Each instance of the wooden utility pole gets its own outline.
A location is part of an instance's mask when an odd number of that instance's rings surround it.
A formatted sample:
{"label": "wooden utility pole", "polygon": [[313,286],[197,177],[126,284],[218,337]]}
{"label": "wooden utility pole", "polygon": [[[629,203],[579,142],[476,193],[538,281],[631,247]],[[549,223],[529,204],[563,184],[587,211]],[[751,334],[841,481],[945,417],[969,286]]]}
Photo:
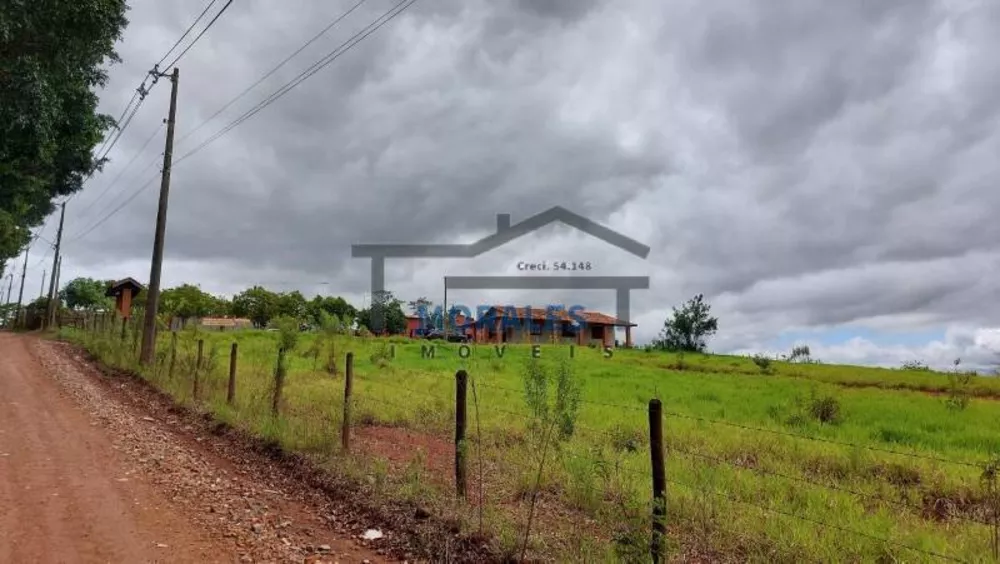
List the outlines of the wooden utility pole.
{"label": "wooden utility pole", "polygon": [[40,290],[39,295],[39,299],[43,298],[44,294],[44,286],[47,273],[47,271],[43,270],[43,275],[41,279]]}
{"label": "wooden utility pole", "polygon": [[62,256],[60,255],[56,264],[55,277],[55,288],[52,301],[50,301],[50,304],[56,304],[52,306],[52,323],[54,324],[56,321],[58,310],[58,305],[60,305],[61,301],[58,296],[61,279],[61,266]]}
{"label": "wooden utility pole", "polygon": [[147,365],[152,364],[155,348],[156,328],[161,273],[171,171],[179,76],[179,70],[175,67],[170,77],[172,85],[160,190],[155,229],[154,242],[146,304],[140,358],[140,364]]}
{"label": "wooden utility pole", "polygon": [[58,229],[50,281],[49,294],[49,300],[47,305],[46,318],[44,324],[45,327],[49,327],[54,323],[56,310],[55,298],[58,291],[57,285],[57,271],[59,263],[61,243],[65,213],[65,201],[61,205],[60,221]]}
{"label": "wooden utility pole", "polygon": [[9,306],[11,302],[13,281],[14,275],[12,271],[8,276],[8,288],[6,297],[6,301],[5,306]]}
{"label": "wooden utility pole", "polygon": [[30,251],[30,245],[25,252],[24,265],[23,265],[18,298],[15,324],[20,325],[22,319],[21,310],[23,303],[23,299],[25,280],[28,262],[28,255]]}

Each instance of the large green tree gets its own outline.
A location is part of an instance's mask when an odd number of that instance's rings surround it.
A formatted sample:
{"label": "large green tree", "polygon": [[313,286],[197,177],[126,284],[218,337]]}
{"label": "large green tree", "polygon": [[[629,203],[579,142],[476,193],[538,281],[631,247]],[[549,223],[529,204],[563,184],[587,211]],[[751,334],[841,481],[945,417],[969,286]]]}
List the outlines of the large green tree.
{"label": "large green tree", "polygon": [[105,281],[88,278],[79,277],[68,282],[59,293],[61,299],[69,309],[83,309],[87,310],[102,309],[110,309],[115,302],[105,295],[109,284]]}
{"label": "large green tree", "polygon": [[188,284],[165,290],[160,294],[160,303],[159,308],[162,313],[176,316],[183,319],[225,315],[229,309],[229,303],[225,300],[212,295],[203,291],[197,286]]}
{"label": "large green tree", "polygon": [[259,286],[255,286],[233,297],[231,311],[235,315],[248,318],[259,328],[266,327],[271,319],[277,316],[279,296],[273,292]]}
{"label": "large green tree", "polygon": [[[395,297],[391,291],[383,291],[373,294],[371,306],[359,311],[357,315],[358,325],[366,328],[374,333],[382,331],[392,334],[402,333],[406,331],[406,319],[402,306],[403,302]],[[373,318],[375,313],[383,311],[383,326],[377,332]]]}
{"label": "large green tree", "polygon": [[278,294],[277,303],[277,310],[276,314],[279,316],[292,318],[298,321],[305,319],[307,315],[307,301],[300,291],[295,291]]}
{"label": "large green tree", "polygon": [[107,80],[106,64],[120,61],[113,47],[127,24],[126,0],[7,0],[0,9],[0,262],[17,255],[30,239],[29,230],[38,225],[53,209],[52,199],[77,192],[86,178],[104,164],[92,152],[115,122],[111,116],[97,114],[98,97],[95,90],[104,86]]}
{"label": "large green tree", "polygon": [[335,317],[341,320],[345,318],[349,319],[353,321],[357,315],[357,309],[342,297],[325,297],[317,295],[307,304],[307,317],[317,326],[322,326],[323,314]]}
{"label": "large green tree", "polygon": [[658,339],[653,341],[654,346],[661,349],[676,351],[703,352],[707,345],[707,339],[713,335],[718,329],[718,319],[710,315],[710,305],[704,301],[703,294],[698,294],[687,302],[679,309],[674,307],[672,316],[666,321]]}

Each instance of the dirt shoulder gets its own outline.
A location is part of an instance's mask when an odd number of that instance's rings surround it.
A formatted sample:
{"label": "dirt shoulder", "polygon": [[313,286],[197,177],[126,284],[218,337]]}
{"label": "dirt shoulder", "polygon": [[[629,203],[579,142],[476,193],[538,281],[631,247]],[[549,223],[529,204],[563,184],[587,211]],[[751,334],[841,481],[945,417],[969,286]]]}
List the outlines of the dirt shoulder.
{"label": "dirt shoulder", "polygon": [[211,440],[164,404],[156,404],[140,391],[140,384],[105,379],[72,347],[27,336],[0,334],[0,510],[0,562],[54,561],[71,562],[374,562],[397,561],[376,545],[367,546],[354,535],[359,526],[338,525],[337,508],[306,501],[301,491],[268,477],[269,468],[257,468],[260,461],[233,451],[231,459],[218,454],[205,443]]}

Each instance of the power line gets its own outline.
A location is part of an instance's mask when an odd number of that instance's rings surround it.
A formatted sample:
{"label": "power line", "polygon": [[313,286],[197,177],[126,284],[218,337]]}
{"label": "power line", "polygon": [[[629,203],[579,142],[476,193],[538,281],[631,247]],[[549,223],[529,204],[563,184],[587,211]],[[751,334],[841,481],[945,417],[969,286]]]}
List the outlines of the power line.
{"label": "power line", "polygon": [[154,66],[159,67],[180,44],[183,40],[192,30],[218,0],[211,0],[205,8],[178,39],[173,45]]}
{"label": "power line", "polygon": [[[263,101],[218,133],[174,162],[174,167],[186,158],[220,137],[251,117],[323,68],[331,63],[412,5],[417,0],[402,0],[360,31],[317,62],[290,82],[274,92]],[[132,201],[157,178],[153,177],[134,192],[131,196],[85,231],[73,237],[69,242],[76,242],[84,238],[109,219],[120,211]],[[212,25],[231,3],[230,0],[195,40],[195,41]],[[185,50],[175,61],[179,59],[187,51]]]}
{"label": "power line", "polygon": [[[179,45],[218,0],[212,0],[203,11],[173,45],[145,76],[128,103],[115,123],[115,132],[105,140],[97,151],[97,162],[104,161],[118,142],[133,119],[147,96],[160,79],[159,66]],[[173,66],[202,36],[212,26],[231,4],[233,0],[229,1],[188,46],[169,66]],[[84,179],[81,183],[86,183],[96,172],[96,167]],[[68,202],[80,192],[78,191],[65,198],[62,203]],[[147,87],[146,80],[152,78],[151,84]]]}
{"label": "power line", "polygon": [[125,173],[143,152],[161,129],[163,125],[162,122],[152,133],[143,144],[141,148],[136,152],[131,159],[108,186],[79,214],[79,218],[85,217],[86,213],[105,195],[106,195],[111,188],[115,186]]}
{"label": "power line", "polygon": [[220,108],[208,118],[178,140],[178,145],[187,139],[238,101],[285,65],[293,58],[303,51],[363,4],[367,0],[360,0],[346,11],[335,19],[318,33],[279,63],[260,78]]}
{"label": "power line", "polygon": [[[206,26],[178,56],[170,63],[164,67],[169,69],[174,66],[199,40],[216,22],[226,10],[230,7],[234,0],[228,0],[228,1]],[[213,0],[212,4],[214,4],[214,0]]]}
{"label": "power line", "polygon": [[174,164],[176,165],[226,134],[233,129],[252,117],[319,71],[327,66],[367,37],[393,19],[414,3],[417,0],[402,0],[393,7],[349,39],[301,73],[291,81],[275,91],[248,111],[202,143],[176,160]]}
{"label": "power line", "polygon": [[[115,122],[115,127],[117,128],[124,118],[134,103],[139,95],[139,91],[137,88],[133,93],[132,97],[119,117]],[[99,148],[96,152],[98,154],[104,153],[104,150],[111,138],[110,136],[104,140]]]}
{"label": "power line", "polygon": [[72,238],[69,242],[77,242],[81,240],[125,207],[156,180],[158,176],[153,176],[129,197],[125,200],[116,208],[107,215],[102,218],[84,232]]}
{"label": "power line", "polygon": [[[134,180],[142,176],[150,169],[160,161],[159,154],[157,157],[148,162],[146,166],[131,178]],[[110,209],[111,209],[115,202],[112,200],[105,204],[96,215],[101,216]]]}

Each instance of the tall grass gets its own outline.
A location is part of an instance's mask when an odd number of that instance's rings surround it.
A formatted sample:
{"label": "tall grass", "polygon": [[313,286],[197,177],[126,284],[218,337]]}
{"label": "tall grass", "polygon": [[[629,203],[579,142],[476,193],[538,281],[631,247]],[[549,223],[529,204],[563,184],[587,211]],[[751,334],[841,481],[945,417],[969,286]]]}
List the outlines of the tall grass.
{"label": "tall grass", "polygon": [[[568,362],[580,388],[573,393],[573,425],[553,447],[538,479],[537,418],[540,408],[527,399],[524,372],[531,348],[508,344],[501,359],[493,345],[472,344],[468,358],[461,358],[458,344],[438,344],[432,359],[422,354],[422,343],[401,339],[366,339],[337,335],[318,336],[304,333],[289,355],[280,416],[273,416],[270,409],[279,343],[275,332],[201,333],[189,330],[177,334],[177,365],[172,379],[165,374],[171,335],[160,334],[156,367],[140,370],[114,335],[96,336],[67,328],[64,336],[86,347],[105,363],[136,371],[180,402],[192,405],[191,377],[198,338],[205,341],[201,406],[225,421],[302,453],[327,454],[338,451],[343,397],[343,367],[329,371],[323,350],[355,353],[354,424],[401,427],[449,442],[454,423],[454,372],[465,368],[475,379],[477,425],[482,440],[471,452],[472,464],[485,467],[483,488],[497,541],[516,551],[518,525],[537,480],[540,493],[536,550],[601,552],[613,559],[645,551],[651,486],[646,405],[655,396],[663,402],[666,420],[669,531],[675,550],[721,560],[818,561],[930,560],[933,552],[971,561],[985,561],[991,552],[991,528],[982,524],[996,509],[982,481],[983,465],[1000,451],[1000,403],[988,397],[1000,391],[997,381],[980,377],[970,384],[973,398],[963,410],[949,409],[945,397],[929,393],[949,388],[945,374],[775,362],[765,374],[751,359],[704,355],[674,355],[622,349],[607,359],[596,349],[543,346],[539,366],[555,375]],[[236,403],[227,406],[228,349],[235,340],[240,350]],[[367,470],[376,477],[391,471],[376,460]],[[448,496],[447,488],[418,489],[426,495]],[[580,541],[580,526],[588,531],[588,542]]]}

